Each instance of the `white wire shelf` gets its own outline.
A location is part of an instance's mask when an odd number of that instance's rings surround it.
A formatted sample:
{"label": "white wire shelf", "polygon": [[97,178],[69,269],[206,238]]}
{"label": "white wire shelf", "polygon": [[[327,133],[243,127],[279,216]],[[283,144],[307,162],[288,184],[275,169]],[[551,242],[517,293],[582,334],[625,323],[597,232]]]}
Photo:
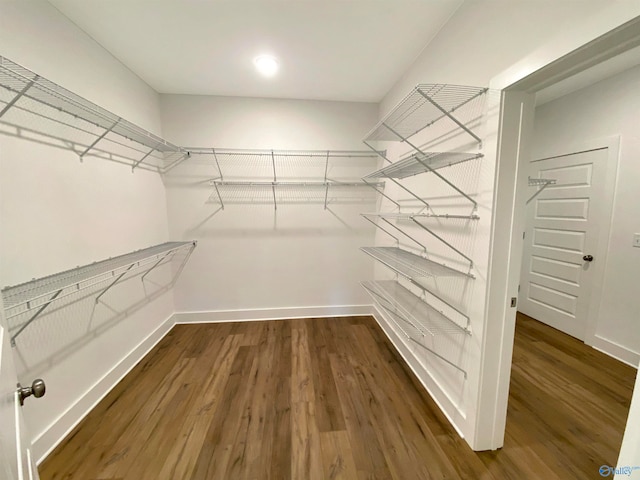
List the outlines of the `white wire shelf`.
{"label": "white wire shelf", "polygon": [[96,304],[104,293],[120,281],[125,274],[132,273],[148,267],[147,271],[142,276],[142,280],[151,271],[162,264],[171,260],[177,253],[193,249],[196,245],[195,241],[187,242],[169,242],[122,255],[23,283],[18,285],[5,287],[1,292],[7,320],[29,313],[33,314],[27,321],[18,326],[12,334],[11,342],[14,346],[16,337],[50,305],[78,292],[93,287],[97,287],[102,284],[109,283],[95,298]]}
{"label": "white wire shelf", "polygon": [[366,179],[389,178],[397,178],[401,179],[412,176],[433,171],[445,167],[450,166],[469,161],[482,158],[483,154],[475,153],[445,152],[418,152],[407,158],[398,161],[365,176]]}
{"label": "white wire shelf", "polygon": [[364,213],[361,215],[365,216],[383,218],[389,218],[403,220],[411,220],[415,218],[430,218],[450,220],[462,219],[469,220],[479,220],[480,217],[476,214],[465,215],[451,214],[418,213],[400,212],[377,212],[373,213]]}
{"label": "white wire shelf", "polygon": [[[401,285],[395,281],[370,281],[361,283],[375,302],[387,313],[406,338],[413,341],[443,361],[464,373],[466,379],[466,371],[425,343],[434,344],[433,340],[443,336],[449,337],[459,335],[471,335],[470,331],[455,323]],[[430,338],[430,342],[425,341],[425,337]],[[401,321],[404,325],[399,324],[397,320]]]}
{"label": "white wire shelf", "polygon": [[469,86],[436,84],[419,84],[366,135],[365,143],[377,141],[404,141],[443,118],[448,118],[479,142],[480,138],[456,117],[456,110],[488,92],[487,88]]}
{"label": "white wire shelf", "polygon": [[[43,124],[48,132],[37,132],[46,134],[55,132],[59,135],[58,139],[72,144],[76,152],[82,157],[89,154],[111,158],[114,156],[135,168],[144,168],[160,171],[186,154],[185,150],[83,98],[70,91],[3,57],[0,58],[0,121],[16,128],[28,128],[33,124]],[[154,165],[147,164],[155,157]]]}
{"label": "white wire shelf", "polygon": [[270,204],[276,207],[282,204],[323,204],[325,209],[331,204],[358,204],[375,203],[377,194],[370,187],[382,187],[383,183],[364,182],[360,178],[364,170],[378,163],[379,159],[377,153],[365,151],[269,150],[223,149],[191,148],[192,161],[200,162],[203,157],[206,164],[214,165],[220,174],[209,182],[214,190],[209,198],[209,203],[217,203],[224,209],[226,204]]}
{"label": "white wire shelf", "polygon": [[244,181],[263,182],[267,180],[274,182],[282,181],[293,182],[334,182],[339,183],[360,182],[363,172],[376,167],[379,161],[378,153],[369,151],[309,150],[267,150],[200,148],[188,148],[192,156],[191,162],[214,165],[219,172],[218,179],[222,181]]}
{"label": "white wire shelf", "polygon": [[444,277],[475,278],[473,274],[464,272],[430,260],[397,247],[360,247],[361,250],[376,260],[409,279],[413,280],[426,277]]}
{"label": "white wire shelf", "polygon": [[376,202],[376,193],[366,184],[362,182],[349,182],[345,183],[331,182],[232,182],[213,180],[209,183],[214,187],[214,191],[209,198],[209,202],[219,204],[223,207],[227,205],[245,205],[249,204],[262,205],[272,205],[276,208],[280,205],[307,204],[322,205],[326,208],[331,205],[338,204],[370,204]]}

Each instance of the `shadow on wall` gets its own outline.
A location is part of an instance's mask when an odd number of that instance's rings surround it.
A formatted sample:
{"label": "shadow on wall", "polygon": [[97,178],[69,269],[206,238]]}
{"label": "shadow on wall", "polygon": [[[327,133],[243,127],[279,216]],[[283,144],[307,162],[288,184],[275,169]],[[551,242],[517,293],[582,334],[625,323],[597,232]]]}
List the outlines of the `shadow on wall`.
{"label": "shadow on wall", "polygon": [[[175,284],[194,249],[190,249],[180,255],[176,255],[143,279],[145,271],[138,271],[125,276],[101,298],[96,300],[106,286],[101,284],[69,296],[33,321],[16,339],[14,350],[18,378],[30,378],[38,376],[54,365],[87,345],[124,320],[128,319],[136,312],[168,292]],[[24,314],[10,320],[9,330],[13,337],[29,320],[30,315]],[[96,356],[101,353],[97,349]]]}
{"label": "shadow on wall", "polygon": [[0,72],[0,133],[69,151],[82,158],[88,156],[123,164],[136,168],[159,171],[184,157],[184,152],[172,145],[86,100],[8,60],[3,57]]}

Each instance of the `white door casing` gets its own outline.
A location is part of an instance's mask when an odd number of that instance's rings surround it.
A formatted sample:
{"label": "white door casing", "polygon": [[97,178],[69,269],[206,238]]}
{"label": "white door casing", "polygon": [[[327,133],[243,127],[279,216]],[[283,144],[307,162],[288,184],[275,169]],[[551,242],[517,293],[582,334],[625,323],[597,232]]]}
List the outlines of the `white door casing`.
{"label": "white door casing", "polygon": [[[591,344],[595,333],[608,242],[618,149],[618,138],[611,138],[568,147],[561,152],[542,156],[529,164],[529,175],[533,178],[545,178],[556,180],[557,184],[548,186],[528,204],[519,298],[519,310],[529,316]],[[586,255],[593,255],[592,263],[582,259]],[[533,186],[530,193],[536,193]]]}
{"label": "white door casing", "polygon": [[17,393],[17,378],[13,360],[13,354],[10,344],[9,333],[4,315],[4,305],[0,296],[0,431],[0,478],[8,480],[38,480],[39,478],[36,466],[32,457],[23,419],[22,412]]}

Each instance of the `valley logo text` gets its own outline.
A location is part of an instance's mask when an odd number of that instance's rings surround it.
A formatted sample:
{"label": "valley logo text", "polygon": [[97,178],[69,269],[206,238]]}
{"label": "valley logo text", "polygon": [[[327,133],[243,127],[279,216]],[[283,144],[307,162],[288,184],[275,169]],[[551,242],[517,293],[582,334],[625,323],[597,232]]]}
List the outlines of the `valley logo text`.
{"label": "valley logo text", "polygon": [[640,466],[630,466],[614,467],[603,465],[599,468],[599,472],[602,477],[605,477],[613,475],[624,475],[631,476],[632,472],[636,470],[640,470]]}

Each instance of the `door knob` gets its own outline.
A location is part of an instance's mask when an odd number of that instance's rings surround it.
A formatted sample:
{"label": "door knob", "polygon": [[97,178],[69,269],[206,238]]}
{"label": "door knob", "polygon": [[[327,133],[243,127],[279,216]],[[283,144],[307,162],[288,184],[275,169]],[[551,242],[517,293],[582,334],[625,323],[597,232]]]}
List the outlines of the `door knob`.
{"label": "door knob", "polygon": [[30,387],[22,387],[18,382],[18,394],[20,405],[23,405],[26,398],[32,395],[37,398],[44,396],[46,392],[46,387],[44,381],[41,379],[35,379]]}
{"label": "door knob", "polygon": [[595,258],[591,255],[585,255],[584,257],[583,255],[583,260],[587,262],[589,262],[593,261],[593,258]]}

